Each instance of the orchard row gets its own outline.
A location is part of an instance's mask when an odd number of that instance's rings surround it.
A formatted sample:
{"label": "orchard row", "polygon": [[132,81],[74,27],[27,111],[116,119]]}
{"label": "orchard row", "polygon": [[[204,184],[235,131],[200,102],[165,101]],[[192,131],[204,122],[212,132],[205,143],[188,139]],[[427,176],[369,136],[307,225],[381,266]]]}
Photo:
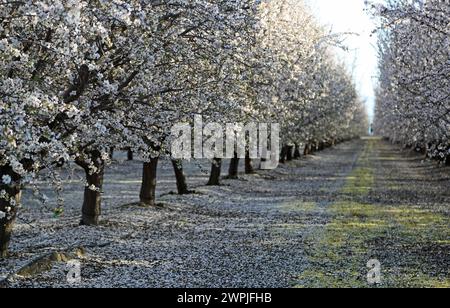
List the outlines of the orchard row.
{"label": "orchard row", "polygon": [[415,148],[431,157],[450,165],[450,11],[450,2],[445,0],[418,0],[410,1],[392,1],[390,5],[385,7],[375,6],[377,15],[381,16],[382,28],[380,36],[380,81],[377,96],[376,129],[380,134],[406,146]]}
{"label": "orchard row", "polygon": [[[141,195],[142,204],[153,205],[155,201],[156,167],[159,158],[170,158],[170,135],[172,124],[180,122],[191,122],[195,115],[201,115],[206,122],[230,123],[245,122],[279,123],[283,148],[282,159],[286,158],[293,147],[305,146],[306,151],[358,136],[367,131],[367,117],[352,80],[344,65],[338,62],[332,51],[333,46],[339,44],[339,38],[326,32],[317,22],[301,0],[108,0],[55,0],[9,1],[0,1],[0,164],[0,255],[6,256],[14,222],[20,202],[21,191],[39,175],[47,174],[58,190],[57,172],[74,162],[86,171],[86,184],[82,220],[82,224],[93,225],[98,224],[104,170],[114,150],[127,149],[145,159]],[[213,162],[211,184],[217,184],[220,177],[220,160]],[[177,178],[182,181],[181,162],[174,161]],[[235,177],[237,160],[232,161],[230,175]],[[178,190],[183,194],[188,189],[181,185]]]}

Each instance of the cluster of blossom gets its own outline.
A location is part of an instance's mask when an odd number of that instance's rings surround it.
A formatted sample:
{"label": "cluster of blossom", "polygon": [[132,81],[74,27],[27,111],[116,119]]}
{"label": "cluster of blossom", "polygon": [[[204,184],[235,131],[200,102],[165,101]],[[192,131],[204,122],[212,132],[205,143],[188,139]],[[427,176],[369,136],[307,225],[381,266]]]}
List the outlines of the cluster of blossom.
{"label": "cluster of blossom", "polygon": [[[284,143],[315,143],[352,138],[364,132],[367,124],[364,110],[349,76],[343,66],[338,64],[327,46],[330,40],[300,0],[236,0],[230,1],[208,0],[33,0],[33,1],[0,1],[0,136],[0,214],[0,225],[0,252],[5,253],[21,189],[44,168],[49,175],[74,161],[86,171],[86,187],[83,209],[83,224],[98,223],[104,169],[114,149],[129,149],[145,159],[141,201],[153,205],[157,157],[170,156],[170,135],[172,123],[193,121],[194,115],[202,115],[205,120],[225,123],[252,120],[281,123]],[[179,162],[173,166],[183,178]]]}
{"label": "cluster of blossom", "polygon": [[374,5],[375,12],[380,18],[381,23],[380,32],[380,74],[379,87],[377,93],[376,128],[378,133],[393,140],[425,152],[430,156],[450,164],[450,39],[450,5],[448,1],[440,0],[418,1],[392,1],[389,6]]}

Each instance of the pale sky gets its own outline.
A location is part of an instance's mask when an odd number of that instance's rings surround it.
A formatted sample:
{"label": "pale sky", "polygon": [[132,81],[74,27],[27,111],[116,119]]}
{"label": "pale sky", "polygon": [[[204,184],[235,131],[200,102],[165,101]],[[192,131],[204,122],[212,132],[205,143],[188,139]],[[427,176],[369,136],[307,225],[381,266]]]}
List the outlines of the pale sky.
{"label": "pale sky", "polygon": [[313,11],[318,17],[321,23],[327,25],[327,28],[336,33],[343,32],[351,32],[356,34],[347,38],[346,44],[349,48],[349,52],[338,51],[340,55],[348,65],[350,72],[354,66],[353,75],[361,97],[367,101],[369,115],[373,118],[374,102],[374,85],[376,84],[377,64],[377,53],[376,46],[377,42],[376,35],[370,36],[375,27],[373,22],[364,10],[365,6],[365,0],[307,0]]}

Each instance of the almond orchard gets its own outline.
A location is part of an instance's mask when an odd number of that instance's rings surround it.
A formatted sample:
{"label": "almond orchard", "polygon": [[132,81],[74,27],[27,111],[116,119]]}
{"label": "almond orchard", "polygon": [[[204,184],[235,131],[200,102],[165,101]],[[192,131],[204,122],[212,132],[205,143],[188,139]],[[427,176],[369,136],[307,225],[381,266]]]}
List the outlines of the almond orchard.
{"label": "almond orchard", "polygon": [[[3,1],[0,5],[0,69],[3,77],[0,82],[1,108],[0,135],[1,209],[0,239],[1,255],[6,256],[22,190],[44,172],[56,188],[60,190],[59,172],[76,164],[86,172],[84,201],[79,199],[83,225],[97,225],[100,217],[103,174],[109,163],[112,151],[126,149],[144,158],[141,201],[149,206],[155,204],[156,167],[160,158],[170,158],[170,129],[173,122],[192,121],[194,115],[201,115],[207,119],[225,123],[252,120],[280,123],[282,127],[283,157],[295,146],[298,153],[311,150],[361,135],[368,127],[363,105],[345,68],[336,60],[330,48],[334,43],[300,0],[261,1],[250,0],[222,1],[207,0],[119,1],[46,0],[42,1]],[[181,161],[173,161],[181,194],[187,192]],[[217,175],[211,182],[218,183]],[[236,170],[230,170],[230,175],[236,174]]]}
{"label": "almond orchard", "polygon": [[[449,287],[449,243],[450,87],[450,4],[443,0],[407,0],[365,1],[360,14],[372,23],[370,29],[356,29],[360,33],[334,31],[315,10],[313,0],[0,0],[0,288],[7,287],[268,287]],[[354,49],[355,40],[374,47],[378,53],[378,70],[368,77],[359,75],[371,65],[356,58],[365,53]],[[334,4],[327,2],[341,20],[350,7],[348,3]],[[186,292],[179,302],[196,300]],[[379,45],[364,40],[372,33]],[[209,303],[213,299],[206,294],[198,300]],[[354,67],[348,62],[354,51]],[[367,95],[367,79],[373,83]]]}

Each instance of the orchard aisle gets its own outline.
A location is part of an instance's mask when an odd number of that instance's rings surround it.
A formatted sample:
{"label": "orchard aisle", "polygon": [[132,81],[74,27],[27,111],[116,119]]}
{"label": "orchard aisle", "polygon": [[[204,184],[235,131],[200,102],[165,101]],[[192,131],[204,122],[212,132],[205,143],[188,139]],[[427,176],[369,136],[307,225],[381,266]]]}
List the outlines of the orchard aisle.
{"label": "orchard aisle", "polygon": [[[104,286],[199,287],[256,287],[367,286],[367,260],[377,259],[381,262],[384,286],[449,286],[449,222],[450,198],[448,170],[437,169],[414,156],[409,157],[389,144],[372,138],[342,144],[313,156],[282,166],[275,171],[262,172],[236,180],[228,180],[219,188],[201,186],[208,179],[195,165],[188,168],[189,179],[198,194],[180,197],[166,193],[175,189],[169,164],[163,166],[159,182],[162,208],[140,208],[128,203],[135,201],[140,179],[140,165],[137,161],[117,165],[107,175],[105,190],[105,205],[101,227],[77,227],[82,189],[77,181],[66,182],[68,202],[63,217],[53,219],[50,210],[35,206],[23,209],[16,229],[11,260],[0,262],[0,279],[38,256],[55,251],[72,253],[79,247],[85,248],[81,257],[82,287]],[[10,286],[67,286],[66,278],[67,268],[64,262],[53,262],[51,270],[28,278],[14,279]]]}
{"label": "orchard aisle", "polygon": [[301,273],[298,282],[298,287],[368,287],[369,264],[380,266],[377,270],[382,287],[450,287],[450,188],[449,169],[438,167],[434,163],[424,162],[422,157],[400,150],[389,143],[376,138],[364,139],[364,148],[338,197],[326,210],[329,220],[325,227],[316,231],[308,239],[307,251],[309,263],[308,269]]}

